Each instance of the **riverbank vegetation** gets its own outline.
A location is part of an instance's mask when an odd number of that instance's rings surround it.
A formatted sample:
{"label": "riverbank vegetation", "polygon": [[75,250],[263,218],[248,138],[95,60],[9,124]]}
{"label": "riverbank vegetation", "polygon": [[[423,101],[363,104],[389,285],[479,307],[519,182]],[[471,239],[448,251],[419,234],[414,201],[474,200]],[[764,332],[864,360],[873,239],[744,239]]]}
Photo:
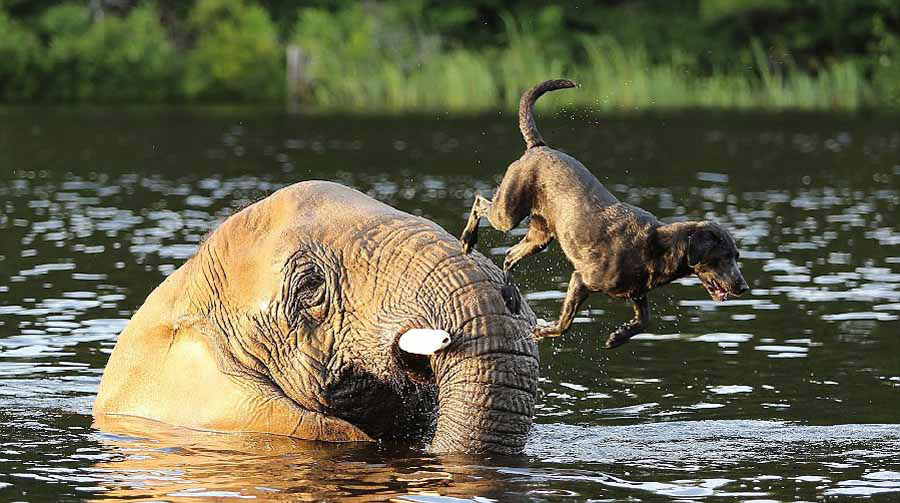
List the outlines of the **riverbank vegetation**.
{"label": "riverbank vegetation", "polygon": [[[631,110],[673,108],[853,109],[879,107],[900,108],[900,3],[889,0],[676,0],[658,3],[649,0],[564,2],[554,5],[540,1],[385,0],[368,2],[211,0],[142,2],[130,0],[50,1],[0,0],[0,102],[18,103],[280,102],[289,94],[305,107],[363,112],[445,111],[466,112],[514,108],[522,89],[545,78],[569,77],[582,84],[581,92],[557,93],[547,98],[548,108],[572,107],[600,110]],[[286,82],[285,54],[288,46],[299,47],[302,70],[295,80]]]}

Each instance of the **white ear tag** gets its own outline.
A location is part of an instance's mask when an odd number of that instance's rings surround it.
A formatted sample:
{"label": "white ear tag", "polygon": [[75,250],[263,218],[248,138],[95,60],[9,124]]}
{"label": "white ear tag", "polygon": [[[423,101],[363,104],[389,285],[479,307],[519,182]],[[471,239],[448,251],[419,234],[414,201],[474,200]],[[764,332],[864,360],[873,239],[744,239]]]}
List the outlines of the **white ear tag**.
{"label": "white ear tag", "polygon": [[432,329],[410,329],[399,338],[398,344],[401,350],[409,353],[423,355],[431,355],[447,347],[451,342],[450,334],[445,331]]}

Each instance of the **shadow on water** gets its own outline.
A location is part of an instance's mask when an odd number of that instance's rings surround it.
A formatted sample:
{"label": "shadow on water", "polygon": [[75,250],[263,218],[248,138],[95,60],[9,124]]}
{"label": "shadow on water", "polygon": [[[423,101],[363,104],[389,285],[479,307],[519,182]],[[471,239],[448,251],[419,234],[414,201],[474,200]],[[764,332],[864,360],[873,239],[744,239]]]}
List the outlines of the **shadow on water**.
{"label": "shadow on water", "polygon": [[[862,119],[848,116],[695,114],[595,118],[578,114],[541,120],[545,138],[581,159],[616,195],[667,220],[710,217],[735,231],[752,294],[737,300],[714,304],[695,280],[687,279],[650,294],[657,326],[614,352],[600,350],[600,340],[630,314],[628,307],[594,295],[567,336],[543,342],[541,390],[535,428],[524,456],[513,458],[434,457],[413,445],[336,446],[276,437],[197,433],[134,420],[103,434],[91,428],[90,406],[115,337],[152,288],[189,256],[210,229],[235,210],[295,180],[318,178],[344,182],[399,208],[431,218],[456,235],[476,191],[488,194],[523,147],[512,117],[449,118],[444,116],[395,118],[294,117],[236,109],[139,109],[114,113],[101,110],[14,109],[0,111],[0,465],[0,499],[38,501],[77,499],[229,500],[250,497],[265,500],[535,501],[604,500],[666,501],[702,498],[712,501],[849,499],[890,501],[900,496],[900,337],[900,233],[897,216],[900,199],[900,129],[895,118]],[[535,311],[547,320],[556,317],[571,268],[555,246],[521,265],[515,278]],[[505,235],[486,230],[478,248],[498,261],[525,229]]]}

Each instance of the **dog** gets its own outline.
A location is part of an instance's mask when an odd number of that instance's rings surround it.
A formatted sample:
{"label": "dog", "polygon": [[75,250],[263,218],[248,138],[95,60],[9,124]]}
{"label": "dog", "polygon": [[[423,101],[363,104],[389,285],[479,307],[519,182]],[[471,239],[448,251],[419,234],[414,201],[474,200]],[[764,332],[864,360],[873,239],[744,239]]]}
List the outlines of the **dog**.
{"label": "dog", "polygon": [[525,153],[509,166],[492,201],[477,194],[466,225],[460,237],[463,252],[468,254],[476,244],[479,220],[486,216],[494,229],[506,232],[517,226],[526,216],[531,218],[525,238],[507,251],[503,266],[507,284],[502,293],[511,312],[517,312],[520,300],[511,281],[511,272],[521,260],[544,249],[556,238],[574,268],[558,321],[554,324],[543,324],[534,331],[535,338],[561,335],[569,330],[579,307],[591,293],[601,292],[615,298],[629,299],[633,304],[634,318],[609,335],[604,345],[608,349],[618,347],[646,329],[651,321],[646,294],[651,290],[692,274],[696,275],[715,302],[739,296],[749,290],[737,263],[739,253],[732,235],[713,221],[692,221],[663,224],[650,212],[618,200],[575,158],[547,146],[536,127],[533,110],[536,100],[547,91],[576,87],[572,80],[549,80],[535,86],[522,96],[519,107],[519,126],[527,147]]}

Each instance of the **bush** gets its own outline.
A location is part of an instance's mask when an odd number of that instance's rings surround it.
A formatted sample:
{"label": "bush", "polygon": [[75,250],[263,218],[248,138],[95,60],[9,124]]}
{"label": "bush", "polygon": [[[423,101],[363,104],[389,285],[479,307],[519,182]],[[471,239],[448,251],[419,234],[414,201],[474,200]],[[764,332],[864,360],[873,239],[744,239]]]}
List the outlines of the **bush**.
{"label": "bush", "polygon": [[40,62],[48,79],[43,83],[42,96],[55,101],[73,101],[82,96],[78,89],[82,86],[81,80],[80,65],[83,57],[78,46],[91,26],[91,17],[89,9],[85,6],[73,3],[67,3],[48,8],[39,19],[37,24],[39,33],[46,42],[46,47]]}
{"label": "bush", "polygon": [[0,100],[9,101],[28,99],[33,99],[37,94],[42,75],[39,66],[39,56],[41,49],[37,36],[22,25],[9,18],[4,11],[0,9]]}
{"label": "bush", "polygon": [[873,69],[873,86],[878,94],[878,100],[884,104],[896,108],[900,108],[900,36],[887,29],[885,21],[880,18],[876,18],[873,23],[875,32],[877,36],[877,41],[872,49],[874,54]]}
{"label": "bush", "polygon": [[284,51],[278,40],[276,28],[264,9],[256,5],[250,5],[243,0],[201,0],[195,4],[188,18],[188,26],[195,39],[195,45],[187,56],[183,85],[183,90],[188,97],[221,100],[235,99],[242,100],[270,100],[283,96],[284,84]]}
{"label": "bush", "polygon": [[174,92],[178,66],[176,52],[159,20],[159,16],[153,5],[144,5],[134,8],[124,18],[109,15],[92,22],[90,10],[81,5],[69,3],[51,8],[42,17],[38,25],[49,42],[43,61],[49,80],[43,94],[52,99],[67,101],[160,101],[170,98]]}
{"label": "bush", "polygon": [[321,8],[307,8],[300,11],[292,39],[303,51],[308,60],[306,71],[311,82],[310,97],[314,102],[328,106],[333,105],[367,107],[373,103],[393,102],[392,108],[404,108],[418,99],[400,94],[411,92],[409,80],[412,73],[427,63],[441,65],[431,58],[439,54],[440,42],[439,37],[426,35],[409,19],[415,16],[415,3],[412,7],[393,4],[354,4],[333,13]]}
{"label": "bush", "polygon": [[80,48],[84,57],[81,70],[83,76],[82,97],[89,96],[95,99],[100,98],[117,101],[130,100],[140,100],[156,102],[168,99],[174,94],[179,65],[176,52],[159,20],[159,16],[154,6],[142,5],[130,11],[126,17],[107,16],[100,22],[95,23],[81,42]]}

